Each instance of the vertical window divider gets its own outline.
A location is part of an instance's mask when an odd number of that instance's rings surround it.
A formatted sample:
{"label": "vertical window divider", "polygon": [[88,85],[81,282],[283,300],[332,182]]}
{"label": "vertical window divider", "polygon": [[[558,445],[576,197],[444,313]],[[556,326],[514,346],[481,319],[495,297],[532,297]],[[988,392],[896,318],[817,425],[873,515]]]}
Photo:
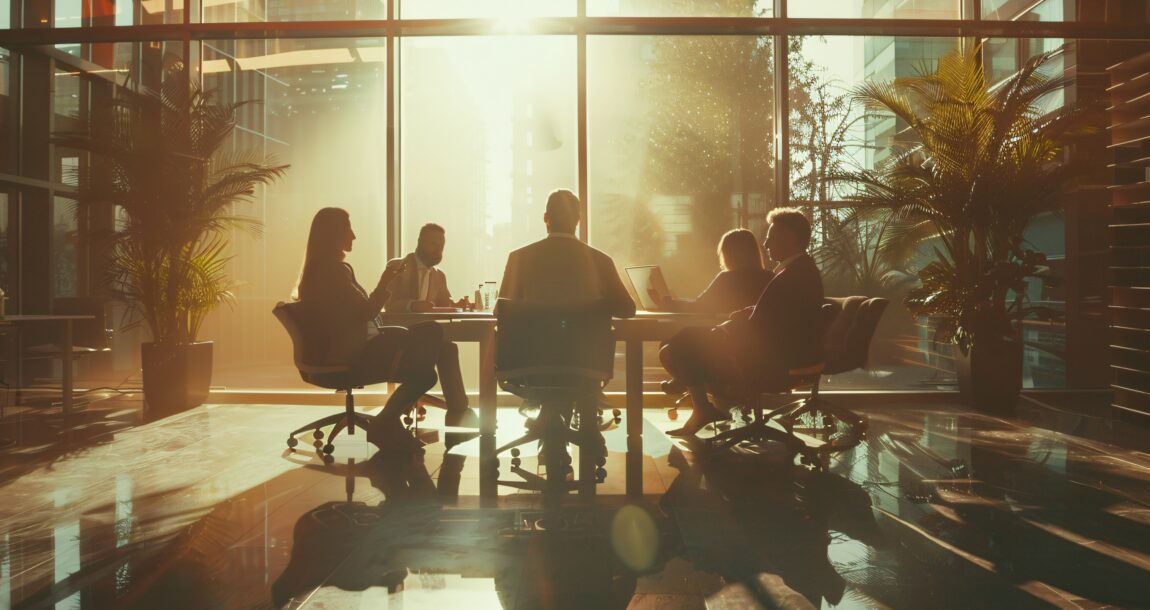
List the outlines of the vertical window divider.
{"label": "vertical window divider", "polygon": [[395,86],[398,78],[397,61],[398,50],[395,33],[396,29],[395,16],[396,6],[400,0],[389,0],[387,4],[387,23],[385,40],[386,50],[386,66],[385,111],[387,115],[386,128],[386,162],[385,215],[388,221],[386,233],[386,250],[388,259],[399,257],[401,221],[401,212],[398,200],[399,188],[399,161],[397,157],[398,137],[397,132],[399,107],[395,93]]}
{"label": "vertical window divider", "polygon": [[784,26],[780,33],[775,34],[773,47],[774,61],[774,85],[775,189],[775,207],[789,205],[789,152],[790,148],[789,135],[789,69],[788,56],[789,30],[785,27],[787,12],[787,0],[774,0],[775,17],[781,19]]}
{"label": "vertical window divider", "polygon": [[576,29],[577,45],[577,97],[578,183],[578,190],[581,207],[581,216],[583,220],[580,224],[579,236],[582,241],[589,241],[589,223],[588,156],[587,83],[587,23],[586,0],[577,0],[577,25]]}

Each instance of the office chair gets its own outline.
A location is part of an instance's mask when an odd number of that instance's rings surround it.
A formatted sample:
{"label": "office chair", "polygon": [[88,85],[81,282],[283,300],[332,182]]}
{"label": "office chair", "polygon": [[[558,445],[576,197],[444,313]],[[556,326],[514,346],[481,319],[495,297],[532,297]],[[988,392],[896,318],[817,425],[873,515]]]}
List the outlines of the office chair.
{"label": "office chair", "polygon": [[[598,398],[604,386],[613,376],[615,339],[609,314],[597,307],[575,306],[539,306],[500,299],[496,309],[495,360],[497,381],[502,389],[524,399],[541,405],[535,425],[530,426],[526,434],[498,448],[495,456],[510,450],[512,470],[521,480],[496,480],[501,485],[553,493],[578,488],[583,495],[593,494],[595,483],[605,479],[605,444],[598,430]],[[531,441],[541,441],[546,470],[546,478],[522,469],[518,447]],[[578,480],[567,481],[570,459],[565,448],[569,443],[580,447],[580,470]],[[572,404],[579,417],[578,431],[571,428]]]}
{"label": "office chair", "polygon": [[[304,432],[313,431],[313,445],[325,462],[330,463],[334,449],[334,440],[345,428],[350,436],[354,434],[357,427],[367,429],[374,417],[355,411],[353,390],[369,385],[395,380],[395,373],[403,352],[398,352],[390,366],[371,371],[356,370],[350,365],[331,365],[310,363],[306,360],[315,350],[308,349],[321,339],[309,331],[305,322],[304,305],[298,302],[288,303],[278,302],[272,312],[287,332],[292,342],[294,363],[303,381],[313,385],[345,393],[345,412],[318,419],[291,432],[287,440],[288,447],[293,451],[298,444],[296,436]],[[425,394],[412,407],[418,416],[406,415],[403,422],[409,427],[424,418],[424,404],[439,405],[442,400]],[[335,426],[326,436],[326,444],[323,429],[328,426]]]}
{"label": "office chair", "polygon": [[[826,364],[823,375],[833,375],[847,372],[867,366],[870,346],[880,320],[889,302],[886,298],[851,297],[829,298],[825,301],[836,309],[836,315],[824,338],[824,359]],[[867,418],[828,401],[819,395],[819,386],[816,382],[809,398],[777,414],[779,422],[786,430],[796,429],[799,422],[806,417],[816,424],[807,429],[820,428],[829,434],[836,430],[835,419],[846,425],[847,429],[839,443],[839,450],[855,445],[863,439],[868,428]]]}
{"label": "office chair", "polygon": [[[747,425],[723,432],[707,441],[712,448],[724,448],[745,440],[779,440],[793,453],[800,455],[801,462],[818,470],[827,470],[830,455],[857,445],[865,436],[868,425],[867,419],[847,409],[831,404],[819,395],[821,376],[847,372],[866,365],[871,341],[883,312],[888,303],[886,299],[855,296],[842,298],[826,298],[824,304],[823,362],[805,368],[788,370],[785,376],[767,375],[748,387],[731,389],[744,405],[752,405],[745,416],[750,420]],[[789,394],[796,391],[807,391],[808,396],[765,413],[762,402],[766,395]],[[797,426],[804,419],[814,420],[816,426]],[[838,434],[836,420],[845,424],[847,430]],[[827,440],[816,438],[805,432],[821,433]]]}

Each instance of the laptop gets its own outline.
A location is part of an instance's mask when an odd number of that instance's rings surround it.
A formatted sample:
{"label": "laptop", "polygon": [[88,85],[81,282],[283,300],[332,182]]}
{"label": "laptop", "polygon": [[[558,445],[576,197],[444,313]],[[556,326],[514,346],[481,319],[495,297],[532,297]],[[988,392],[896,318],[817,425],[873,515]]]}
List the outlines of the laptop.
{"label": "laptop", "polygon": [[659,265],[644,265],[624,268],[637,297],[640,307],[646,311],[660,311],[664,310],[663,301],[667,298],[675,298],[668,286]]}

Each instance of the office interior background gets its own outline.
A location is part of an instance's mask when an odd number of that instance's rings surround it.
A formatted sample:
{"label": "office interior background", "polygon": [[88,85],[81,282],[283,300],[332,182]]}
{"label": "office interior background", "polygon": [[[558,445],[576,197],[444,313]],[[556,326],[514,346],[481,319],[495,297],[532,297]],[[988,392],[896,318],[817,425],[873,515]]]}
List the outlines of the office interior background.
{"label": "office interior background", "polygon": [[[230,145],[291,164],[289,172],[235,211],[262,221],[260,234],[237,233],[231,241],[235,301],[211,315],[201,338],[215,341],[214,385],[221,389],[303,389],[290,362],[287,338],[267,312],[295,286],[310,215],[325,204],[349,209],[359,238],[349,259],[362,276],[377,273],[386,259],[411,251],[419,226],[434,221],[447,228],[448,246],[442,267],[457,298],[485,281],[498,281],[507,251],[541,236],[544,198],[553,188],[573,188],[587,206],[581,236],[623,265],[662,264],[674,292],[685,297],[699,292],[715,270],[714,243],[730,227],[762,231],[765,212],[781,205],[799,205],[816,217],[816,251],[842,213],[851,186],[826,179],[837,168],[875,167],[907,128],[892,116],[862,108],[851,96],[856,85],[932,71],[939,56],[984,39],[983,58],[992,82],[1001,81],[1034,54],[1065,46],[1056,66],[1073,80],[1045,103],[1051,113],[1072,105],[1103,110],[1111,105],[1109,67],[1147,51],[1142,2],[872,1],[799,2],[788,5],[746,1],[314,2],[15,2],[7,0],[0,9],[0,120],[4,143],[0,165],[1,279],[10,312],[48,311],[56,297],[102,295],[101,265],[91,235],[116,223],[115,208],[78,208],[71,196],[91,163],[88,154],[49,143],[54,132],[84,129],[100,99],[157,87],[166,63],[185,61],[195,79],[219,101],[247,101]],[[1130,181],[1130,171],[1111,164],[1062,211],[1037,220],[1026,238],[1047,256],[1053,282],[1032,281],[1028,298],[1065,312],[1060,320],[1027,322],[1024,384],[1027,389],[1102,389],[1117,382],[1110,361],[1111,187]],[[846,389],[954,390],[949,346],[933,341],[930,324],[895,306],[877,337],[874,370],[840,382]],[[92,365],[110,379],[136,371],[141,332],[118,332],[112,356]],[[1123,161],[1109,131],[1099,131],[1093,143],[1075,145],[1069,154]],[[878,290],[896,297],[919,262],[911,257],[878,281]],[[841,278],[826,287],[832,296],[858,293],[860,279]],[[856,226],[860,254],[875,244]]]}
{"label": "office interior background", "polygon": [[[127,95],[158,90],[172,65],[182,62],[190,79],[220,102],[246,102],[227,147],[291,166],[234,211],[259,221],[261,230],[232,232],[227,267],[234,299],[208,316],[199,338],[215,343],[211,402],[307,403],[326,392],[300,380],[288,337],[270,313],[275,303],[291,299],[313,214],[325,205],[347,208],[358,238],[348,258],[363,285],[373,285],[386,260],[413,251],[420,226],[433,221],[447,229],[442,268],[454,297],[471,296],[482,283],[499,280],[509,251],[542,237],[545,197],[556,188],[571,188],[585,205],[579,237],[612,256],[619,267],[660,264],[677,296],[695,296],[717,271],[716,242],[727,230],[745,226],[762,238],[767,211],[780,206],[802,207],[815,222],[812,251],[824,266],[825,294],[883,296],[892,301],[872,342],[869,368],[830,378],[822,389],[892,396],[957,393],[954,345],[936,340],[934,321],[914,316],[901,302],[933,246],[928,242],[902,260],[876,263],[877,226],[850,216],[852,184],[831,179],[836,172],[877,167],[910,137],[905,122],[856,101],[858,85],[932,72],[947,53],[979,44],[991,87],[1002,83],[1036,54],[1062,48],[1049,68],[1068,83],[1041,102],[1047,114],[1080,107],[1099,116],[1098,130],[1069,147],[1065,159],[1088,159],[1098,166],[1059,211],[1039,217],[1027,230],[1027,244],[1046,255],[1045,279],[1028,280],[1027,297],[1059,315],[1024,322],[1023,392],[1067,413],[1093,415],[1135,437],[1150,423],[1150,219],[1145,212],[1150,190],[1150,2],[1130,0],[0,0],[0,283],[7,313],[48,313],[60,297],[106,297],[115,326],[111,352],[85,358],[76,369],[82,384],[136,388],[146,327],[121,327],[125,309],[109,295],[99,234],[117,227],[121,212],[113,205],[80,204],[76,192],[98,165],[89,153],[55,144],[54,134],[89,129],[100,105]],[[3,368],[7,386],[56,371],[52,363]],[[479,350],[460,343],[463,377],[476,392]],[[644,387],[652,394],[664,376],[651,345],[645,358]],[[608,393],[621,394],[625,378],[621,354]],[[826,274],[832,264],[858,273]]]}

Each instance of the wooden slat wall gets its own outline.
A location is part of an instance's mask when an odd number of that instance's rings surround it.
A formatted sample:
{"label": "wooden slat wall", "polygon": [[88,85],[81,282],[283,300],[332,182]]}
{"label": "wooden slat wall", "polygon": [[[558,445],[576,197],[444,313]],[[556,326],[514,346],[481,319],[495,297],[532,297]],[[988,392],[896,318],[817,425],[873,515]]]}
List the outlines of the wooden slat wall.
{"label": "wooden slat wall", "polygon": [[1110,135],[1115,183],[1111,187],[1111,275],[1110,333],[1113,404],[1118,418],[1150,421],[1150,53],[1144,53],[1110,67],[1111,128]]}

